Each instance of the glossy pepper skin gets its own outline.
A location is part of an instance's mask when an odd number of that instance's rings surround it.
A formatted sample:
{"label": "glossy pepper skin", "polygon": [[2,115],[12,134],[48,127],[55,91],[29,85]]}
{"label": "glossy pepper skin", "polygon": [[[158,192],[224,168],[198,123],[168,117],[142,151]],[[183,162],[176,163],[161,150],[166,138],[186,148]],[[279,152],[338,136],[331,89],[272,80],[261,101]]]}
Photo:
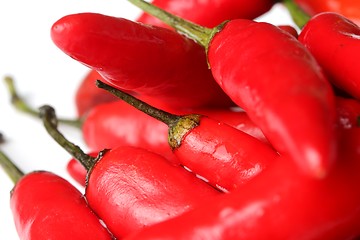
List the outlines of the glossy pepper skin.
{"label": "glossy pepper skin", "polygon": [[99,218],[94,213],[87,204],[83,195],[77,189],[64,179],[52,173],[41,171],[26,174],[16,185],[12,191],[10,203],[17,231],[21,240],[34,240],[47,239],[62,240],[71,238],[88,240],[91,239],[113,239],[109,233],[100,222]]}
{"label": "glossy pepper skin", "polygon": [[209,65],[216,81],[231,99],[246,112],[254,123],[259,126],[271,144],[278,151],[282,154],[288,154],[307,175],[319,178],[324,177],[330,170],[336,158],[337,152],[335,126],[336,119],[334,93],[331,86],[323,74],[321,68],[308,50],[290,34],[269,23],[240,19],[228,21],[214,29],[207,28],[187,22],[168,13],[142,0],[128,0],[133,4],[169,23],[179,31],[195,40],[206,49]]}
{"label": "glossy pepper skin", "polygon": [[226,192],[235,190],[246,184],[254,178],[275,161],[278,156],[271,147],[255,138],[226,124],[220,122],[206,117],[201,117],[196,127],[191,130],[182,137],[181,142],[177,147],[173,149],[174,155],[179,159],[180,163],[190,169],[197,174],[207,179],[210,184],[223,190]]}
{"label": "glossy pepper skin", "polygon": [[307,13],[312,16],[313,16],[322,12],[335,12],[340,14],[350,19],[354,22],[359,25],[360,23],[360,4],[358,1],[350,0],[330,0],[332,1],[326,0],[295,0],[296,3]]}
{"label": "glossy pepper skin", "polygon": [[[258,23],[248,20],[234,20],[227,23],[212,39],[208,51],[208,59],[215,79],[232,100],[245,110],[251,119],[260,127],[271,144],[281,153],[289,154],[305,172],[313,176],[321,176],[331,168],[336,156],[336,149],[334,125],[335,121],[335,109],[334,94],[329,83],[322,73],[320,67],[308,51],[292,36],[267,23]],[[267,40],[262,40],[265,35]]]}
{"label": "glossy pepper skin", "polygon": [[[238,18],[249,19],[253,19],[269,11],[276,1],[272,0],[252,0],[254,1],[240,0],[236,1],[232,0],[207,0],[203,1],[197,0],[155,0],[151,3],[173,14],[198,24],[208,27],[214,27],[227,20]],[[170,27],[154,17],[144,12],[137,20],[137,21],[153,25],[164,27]]]}
{"label": "glossy pepper skin", "polygon": [[97,71],[108,82],[121,89],[134,91],[138,94],[149,97],[167,104],[175,108],[191,108],[203,106],[217,107],[234,105],[213,79],[212,75],[207,66],[205,53],[201,47],[193,41],[186,38],[168,29],[136,23],[125,19],[91,13],[80,13],[63,17],[53,24],[51,31],[52,40],[62,51],[76,60]]}
{"label": "glossy pepper skin", "polygon": [[280,239],[334,240],[343,239],[353,239],[360,234],[360,192],[358,186],[360,182],[360,136],[360,128],[345,130],[342,134],[339,159],[334,170],[325,179],[319,180],[309,178],[300,172],[293,162],[282,159],[278,160],[249,184],[235,192],[223,195],[204,204],[200,207],[181,216],[150,227],[132,235],[125,239],[210,239],[245,239],[249,240]]}
{"label": "glossy pepper skin", "polygon": [[[117,102],[102,104],[95,107],[89,112],[82,125],[82,131],[83,137],[88,147],[94,151],[98,151],[107,148],[113,148],[122,145],[141,147],[157,153],[163,156],[172,162],[179,162],[176,158],[168,144],[168,129],[167,125],[157,120],[134,108],[128,104],[122,101]],[[202,114],[213,118],[228,124],[257,138],[264,142],[268,142],[261,131],[248,117],[245,112],[229,110],[212,109],[200,109],[196,112],[201,112]]]}
{"label": "glossy pepper skin", "polygon": [[[329,80],[336,86],[359,100],[360,98],[360,65],[358,59],[360,52],[360,27],[344,17],[336,13],[328,13],[319,14],[311,18],[302,30],[299,36],[299,41],[305,45],[317,60],[327,75]],[[327,40],[325,42],[322,36],[326,36]]]}
{"label": "glossy pepper skin", "polygon": [[184,169],[171,164],[159,155],[144,150],[131,147],[119,147],[108,152],[97,162],[91,172],[85,194],[87,201],[92,208],[104,221],[115,236],[120,237],[158,222],[166,220],[179,215],[197,206],[201,205],[204,200],[219,195],[220,193],[192,174]]}
{"label": "glossy pepper skin", "polygon": [[76,90],[75,95],[75,105],[78,117],[83,117],[90,110],[95,106],[101,103],[110,102],[117,100],[114,96],[98,89],[95,85],[95,81],[98,79],[104,79],[96,71],[90,70],[82,80]]}

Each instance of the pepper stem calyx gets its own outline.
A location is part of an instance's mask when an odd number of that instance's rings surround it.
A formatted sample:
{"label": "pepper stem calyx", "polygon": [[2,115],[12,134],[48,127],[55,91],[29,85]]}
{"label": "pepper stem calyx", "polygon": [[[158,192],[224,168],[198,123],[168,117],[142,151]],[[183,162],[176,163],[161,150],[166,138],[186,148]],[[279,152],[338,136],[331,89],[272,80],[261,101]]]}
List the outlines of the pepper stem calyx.
{"label": "pepper stem calyx", "polygon": [[96,84],[98,87],[107,91],[148,115],[164,123],[169,126],[168,137],[168,141],[171,148],[174,149],[178,148],[181,144],[183,138],[188,132],[194,128],[199,125],[201,116],[197,114],[191,114],[183,116],[173,114],[154,107],[138,99],[133,96],[102,82],[97,79]]}

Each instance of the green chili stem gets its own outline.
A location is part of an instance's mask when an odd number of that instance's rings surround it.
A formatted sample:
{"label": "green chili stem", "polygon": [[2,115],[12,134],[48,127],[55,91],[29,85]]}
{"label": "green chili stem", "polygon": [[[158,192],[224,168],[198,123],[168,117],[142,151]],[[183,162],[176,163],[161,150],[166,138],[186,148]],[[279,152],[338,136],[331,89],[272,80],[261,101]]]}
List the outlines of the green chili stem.
{"label": "green chili stem", "polygon": [[169,25],[181,33],[192,39],[204,47],[207,48],[214,34],[222,28],[222,24],[218,27],[212,28],[207,28],[183,19],[168,12],[156,6],[142,0],[127,0],[144,11],[156,17],[165,23]]}
{"label": "green chili stem", "polygon": [[48,105],[45,105],[39,108],[40,116],[47,131],[54,140],[83,165],[88,172],[95,164],[97,159],[83,152],[80,147],[67,140],[63,135],[57,128],[58,122],[54,108]]}
{"label": "green chili stem", "polygon": [[301,29],[303,28],[305,24],[309,21],[310,17],[310,16],[303,11],[294,1],[295,0],[283,0],[283,4],[285,5],[289,12],[293,20],[297,26]]}
{"label": "green chili stem", "polygon": [[6,154],[1,151],[0,152],[0,164],[3,169],[15,185],[23,176],[24,176],[24,174],[9,158]]}
{"label": "green chili stem", "polygon": [[169,126],[173,125],[175,121],[176,123],[181,117],[182,116],[174,115],[154,107],[128,94],[122,91],[104,83],[97,79],[96,83],[97,87],[98,87],[107,91],[126,102],[134,107],[150,116],[163,122]]}
{"label": "green chili stem", "polygon": [[[14,81],[11,77],[8,76],[4,78],[4,79],[11,96],[11,102],[14,107],[18,110],[22,112],[26,113],[34,117],[39,117],[39,111],[36,109],[34,109],[28,105],[25,101],[18,93],[15,86]],[[82,124],[82,120],[80,119],[57,119],[60,123],[75,127],[80,129]]]}

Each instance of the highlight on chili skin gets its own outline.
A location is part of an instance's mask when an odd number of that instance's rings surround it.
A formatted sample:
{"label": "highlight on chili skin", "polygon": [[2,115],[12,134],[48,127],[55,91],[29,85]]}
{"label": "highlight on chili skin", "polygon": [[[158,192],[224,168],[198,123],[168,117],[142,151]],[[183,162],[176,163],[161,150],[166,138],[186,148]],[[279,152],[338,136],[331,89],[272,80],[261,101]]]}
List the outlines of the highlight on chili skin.
{"label": "highlight on chili skin", "polygon": [[[50,42],[66,57],[87,70],[72,94],[63,92],[63,97],[71,98],[75,112],[73,120],[57,117],[57,107],[44,102],[40,107],[32,107],[26,96],[19,95],[11,77],[4,77],[12,106],[25,116],[20,118],[25,126],[27,114],[40,122],[37,133],[49,136],[49,142],[68,154],[64,161],[65,177],[49,171],[35,169],[25,174],[6,154],[12,148],[6,148],[7,139],[0,132],[0,166],[15,185],[7,198],[19,240],[107,239],[111,240],[182,239],[230,240],[235,239],[258,240],[276,239],[283,240],[360,240],[360,95],[360,42],[359,13],[356,1],[334,0],[334,7],[328,1],[286,0],[281,1],[267,0],[202,0],[127,0],[141,13],[134,19],[123,18],[120,10],[116,16],[95,12],[77,12],[59,17],[50,28]],[[278,5],[294,19],[290,24],[276,24],[260,19]],[[67,137],[70,130],[82,137],[74,143]],[[37,166],[30,159],[27,166]],[[78,183],[77,188],[66,177]],[[47,146],[35,145],[40,150]]]}

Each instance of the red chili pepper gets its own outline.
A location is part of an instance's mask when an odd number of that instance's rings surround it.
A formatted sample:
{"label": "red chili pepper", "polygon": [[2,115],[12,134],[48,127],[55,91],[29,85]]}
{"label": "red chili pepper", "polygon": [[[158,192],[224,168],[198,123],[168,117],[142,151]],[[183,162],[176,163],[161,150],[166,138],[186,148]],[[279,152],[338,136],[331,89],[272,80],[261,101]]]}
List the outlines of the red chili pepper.
{"label": "red chili pepper", "polygon": [[249,116],[262,130],[269,141],[280,153],[290,155],[304,172],[312,176],[323,177],[329,170],[333,164],[336,157],[336,137],[334,126],[336,122],[334,96],[332,89],[316,61],[307,49],[291,35],[270,24],[248,20],[235,20],[229,21],[214,29],[204,28],[171,15],[156,7],[144,1],[138,0],[128,0],[142,9],[156,15],[167,23],[171,24],[179,31],[188,35],[206,48],[208,59],[214,78],[231,99],[246,111]]}
{"label": "red chili pepper", "polygon": [[186,38],[168,29],[136,23],[129,20],[92,13],[83,13],[65,16],[53,24],[51,31],[52,40],[60,49],[73,58],[99,72],[106,81],[119,88],[133,91],[140,95],[147,96],[176,108],[188,108],[208,106],[214,107],[219,106],[230,106],[234,105],[228,97],[215,82],[207,66],[205,53],[201,47],[193,41]]}
{"label": "red chili pepper", "polygon": [[46,171],[36,171],[26,174],[20,171],[3,152],[0,152],[0,164],[12,179],[15,184],[15,186],[11,192],[10,203],[13,216],[17,231],[20,239],[52,239],[56,240],[73,238],[74,239],[113,239],[111,235],[87,204],[83,195],[73,186],[68,181],[57,175]]}
{"label": "red chili pepper", "polygon": [[110,102],[117,100],[111,94],[107,94],[103,91],[99,91],[99,90],[95,85],[95,80],[99,79],[99,80],[103,79],[100,74],[91,69],[85,77],[81,82],[76,91],[75,96],[75,104],[78,116],[82,117],[90,110],[95,106],[101,103]]}
{"label": "red chili pepper", "polygon": [[225,191],[231,191],[246,183],[261,172],[265,168],[278,156],[274,150],[268,145],[253,137],[228,125],[210,118],[196,114],[192,114],[183,116],[171,114],[167,112],[157,109],[134,97],[128,94],[110,86],[98,80],[96,85],[112,93],[136,108],[168,125],[168,138],[169,144],[178,160],[180,164],[188,168],[195,173],[204,178],[213,186],[221,189]]}
{"label": "red chili pepper", "polygon": [[345,16],[353,21],[358,24],[360,24],[360,5],[359,1],[349,0],[330,0],[332,1],[326,0],[294,0],[304,11],[312,16],[322,12],[335,12]]}
{"label": "red chili pepper", "polygon": [[120,238],[134,231],[179,215],[201,204],[205,200],[221,194],[216,190],[193,174],[178,166],[172,164],[158,154],[152,153],[144,149],[125,146],[102,152],[97,160],[85,154],[61,135],[54,124],[56,118],[52,108],[48,106],[43,106],[40,111],[46,128],[50,135],[71,154],[82,163],[89,172],[85,192],[85,196],[89,204],[96,214],[101,217],[114,236]]}
{"label": "red chili pepper", "polygon": [[[193,0],[188,1],[178,0],[155,0],[151,3],[173,14],[198,24],[208,27],[213,27],[227,20],[236,18],[253,19],[269,11],[276,1],[272,0],[255,0],[251,1],[243,0],[223,0],[219,1],[207,0],[203,1]],[[137,21],[153,25],[164,27],[170,27],[156,18],[144,12],[137,20]]]}
{"label": "red chili pepper", "polygon": [[155,225],[129,236],[126,240],[135,239],[183,239],[220,239],[224,240],[231,239],[245,239],[249,240],[272,239],[292,239],[323,240],[353,239],[360,234],[360,192],[359,188],[360,180],[360,128],[354,128],[343,132],[339,142],[341,144],[339,158],[334,169],[325,179],[319,180],[306,177],[294,166],[292,162],[285,159],[280,159],[276,161],[267,169],[250,183],[234,192],[222,195],[205,203],[201,206],[178,217]]}
{"label": "red chili pepper", "polygon": [[[179,167],[170,164],[163,158],[156,154],[140,149],[128,147],[121,147],[110,151],[96,165],[97,171],[92,170],[88,185],[86,189],[86,197],[90,205],[104,220],[116,236],[123,236],[134,231],[153,224],[179,215],[202,204],[204,200],[220,194],[204,182],[198,179],[191,173]],[[115,159],[120,159],[117,163]]]}
{"label": "red chili pepper", "polygon": [[[327,74],[329,79],[333,84],[359,100],[360,98],[360,66],[358,61],[358,57],[360,53],[360,27],[350,21],[341,15],[334,13],[323,13],[315,16],[309,20],[302,30],[299,36],[299,41],[305,45],[313,55]],[[325,42],[323,36],[327,37]]]}

